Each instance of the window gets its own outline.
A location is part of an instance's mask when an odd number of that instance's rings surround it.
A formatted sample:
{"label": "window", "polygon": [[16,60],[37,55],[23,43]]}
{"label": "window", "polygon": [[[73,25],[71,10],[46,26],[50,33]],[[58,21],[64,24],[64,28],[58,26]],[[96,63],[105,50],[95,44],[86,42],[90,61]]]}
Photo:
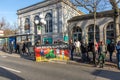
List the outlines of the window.
{"label": "window", "polygon": [[24,30],[25,28],[25,33],[30,33],[30,22],[29,18],[27,18],[25,19],[25,23]]}
{"label": "window", "polygon": [[112,40],[114,40],[114,36],[115,38],[114,33],[114,26],[112,21],[111,23],[109,23],[106,29],[106,41],[108,45]]}
{"label": "window", "polygon": [[73,41],[77,40],[81,41],[82,39],[82,31],[80,27],[73,27]]}
{"label": "window", "polygon": [[45,18],[46,22],[45,31],[46,33],[51,32],[53,32],[52,21],[52,17],[51,13],[47,13]]}
{"label": "window", "polygon": [[[94,24],[93,24],[89,26],[88,29],[88,43],[90,41],[94,41]],[[98,43],[99,40],[99,27],[97,25],[95,28],[95,38]]]}

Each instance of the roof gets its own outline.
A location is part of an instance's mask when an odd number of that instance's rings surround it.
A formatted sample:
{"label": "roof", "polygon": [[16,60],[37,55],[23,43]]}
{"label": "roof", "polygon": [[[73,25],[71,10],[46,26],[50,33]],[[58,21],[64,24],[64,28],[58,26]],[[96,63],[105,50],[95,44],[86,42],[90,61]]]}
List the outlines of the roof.
{"label": "roof", "polygon": [[31,33],[29,34],[17,34],[14,36],[23,36],[34,35]]}
{"label": "roof", "polygon": [[0,36],[0,38],[9,38],[6,36]]}
{"label": "roof", "polygon": [[63,2],[71,7],[77,11],[78,11],[78,13],[82,14],[84,13],[76,9],[76,8],[73,4],[72,6],[72,2],[70,5],[67,1],[66,3],[66,0],[52,0],[54,1],[49,0],[45,0],[45,1],[34,4],[24,8],[17,10],[17,13],[18,15],[31,11],[45,7],[51,5],[61,2]]}
{"label": "roof", "polygon": [[[74,17],[69,20],[68,21],[68,22],[79,21],[83,20],[92,19],[94,18],[94,13],[90,13],[92,14],[88,14],[77,16]],[[97,12],[96,14],[96,18],[109,17],[113,17],[114,12],[112,11],[114,10],[108,10],[110,11]]]}

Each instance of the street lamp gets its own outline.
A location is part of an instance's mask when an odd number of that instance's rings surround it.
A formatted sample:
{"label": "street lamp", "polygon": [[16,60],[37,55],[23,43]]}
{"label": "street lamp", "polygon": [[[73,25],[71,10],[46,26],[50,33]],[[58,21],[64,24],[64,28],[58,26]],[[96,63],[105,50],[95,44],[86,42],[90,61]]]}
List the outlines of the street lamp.
{"label": "street lamp", "polygon": [[35,20],[35,24],[38,25],[39,24],[39,20]]}
{"label": "street lamp", "polygon": [[43,18],[40,20],[41,24],[41,43],[43,43],[43,31],[42,33],[43,30],[42,29],[43,25],[45,29],[46,22]]}
{"label": "street lamp", "polygon": [[44,17],[41,13],[41,15],[39,15],[39,19],[35,19],[36,30],[35,35],[39,35],[38,34],[37,30],[38,32],[37,28],[38,30],[38,24],[39,26],[41,30],[40,29],[41,41],[42,44],[42,28],[46,23],[45,19],[44,21]]}

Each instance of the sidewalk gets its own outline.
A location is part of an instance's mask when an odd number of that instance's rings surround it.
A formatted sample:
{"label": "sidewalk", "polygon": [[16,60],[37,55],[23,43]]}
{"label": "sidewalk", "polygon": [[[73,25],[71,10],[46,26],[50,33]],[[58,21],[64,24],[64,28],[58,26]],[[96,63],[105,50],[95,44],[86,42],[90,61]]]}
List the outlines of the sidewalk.
{"label": "sidewalk", "polygon": [[[50,61],[55,63],[63,63],[63,64],[73,64],[73,65],[81,65],[81,66],[93,67],[94,66],[93,64],[87,64],[87,63],[83,63],[77,59],[77,60],[72,61],[72,60],[64,61],[64,60],[63,61]],[[12,53],[11,55],[10,53],[6,53],[6,52],[0,51],[0,56],[25,57],[27,59],[29,58],[27,56],[22,56],[20,54]],[[117,68],[117,65],[115,63],[107,62],[105,63],[105,67]],[[78,60],[78,61],[77,60]]]}
{"label": "sidewalk", "polygon": [[12,54],[1,51],[0,52],[0,56],[9,56],[16,57],[20,57],[20,55],[15,53],[12,53]]}

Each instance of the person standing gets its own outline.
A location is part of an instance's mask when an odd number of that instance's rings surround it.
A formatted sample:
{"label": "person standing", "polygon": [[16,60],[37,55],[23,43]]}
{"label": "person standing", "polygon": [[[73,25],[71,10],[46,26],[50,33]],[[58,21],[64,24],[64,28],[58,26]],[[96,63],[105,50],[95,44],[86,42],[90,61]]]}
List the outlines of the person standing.
{"label": "person standing", "polygon": [[23,41],[22,46],[22,53],[25,54],[26,52],[26,48],[25,41]]}
{"label": "person standing", "polygon": [[15,52],[19,54],[20,54],[20,44],[18,42],[16,45],[16,51]]}
{"label": "person standing", "polygon": [[27,39],[26,44],[27,54],[30,55],[31,55],[30,52],[30,48],[32,45],[31,41],[29,40],[31,39]]}
{"label": "person standing", "polygon": [[75,47],[75,46],[72,40],[70,40],[69,48],[70,52],[70,59],[73,60],[73,54]]}
{"label": "person standing", "polygon": [[95,40],[94,44],[93,57],[93,62],[96,67],[96,56],[98,53],[98,44]]}
{"label": "person standing", "polygon": [[82,58],[82,62],[87,62],[87,46],[84,41],[83,41],[81,45],[81,50]]}
{"label": "person standing", "polygon": [[107,48],[110,56],[110,60],[112,63],[112,56],[115,49],[115,46],[113,42],[110,42],[112,43],[108,44]]}
{"label": "person standing", "polygon": [[19,44],[19,50],[21,56],[23,53],[23,42],[22,40]]}
{"label": "person standing", "polygon": [[117,64],[119,71],[120,69],[120,42],[119,40],[116,46],[117,53],[116,57],[117,55]]}
{"label": "person standing", "polygon": [[13,52],[13,42],[12,40],[9,44],[9,51],[11,55]]}
{"label": "person standing", "polygon": [[107,48],[105,44],[103,43],[105,42],[101,42],[99,48],[99,53],[100,51],[98,61],[98,66],[97,67],[103,68],[105,63],[105,57],[107,52]]}
{"label": "person standing", "polygon": [[93,50],[94,46],[94,42],[90,40],[88,46],[88,50],[89,52],[93,52],[94,48]]}
{"label": "person standing", "polygon": [[81,50],[81,44],[79,40],[77,40],[74,45],[75,45],[75,48],[76,54],[80,56]]}

